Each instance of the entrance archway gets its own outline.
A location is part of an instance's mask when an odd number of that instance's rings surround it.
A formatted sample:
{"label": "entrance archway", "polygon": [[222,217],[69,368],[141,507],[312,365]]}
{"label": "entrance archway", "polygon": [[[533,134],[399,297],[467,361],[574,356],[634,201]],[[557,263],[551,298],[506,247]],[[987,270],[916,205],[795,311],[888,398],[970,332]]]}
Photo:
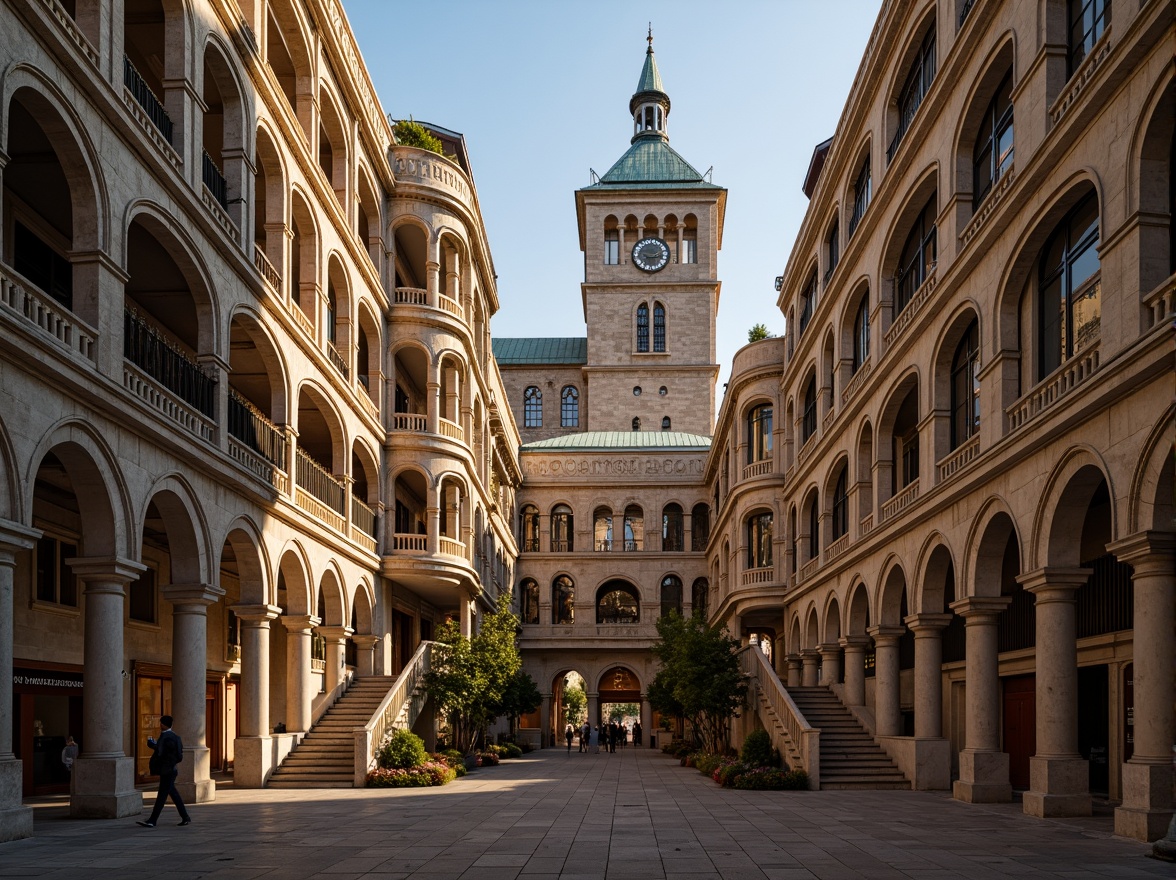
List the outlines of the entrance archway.
{"label": "entrance archway", "polygon": [[625,667],[615,666],[605,671],[600,677],[598,685],[598,717],[592,720],[594,724],[606,725],[614,714],[619,714],[628,728],[632,729],[634,723],[640,720],[642,707],[641,683],[636,674]]}

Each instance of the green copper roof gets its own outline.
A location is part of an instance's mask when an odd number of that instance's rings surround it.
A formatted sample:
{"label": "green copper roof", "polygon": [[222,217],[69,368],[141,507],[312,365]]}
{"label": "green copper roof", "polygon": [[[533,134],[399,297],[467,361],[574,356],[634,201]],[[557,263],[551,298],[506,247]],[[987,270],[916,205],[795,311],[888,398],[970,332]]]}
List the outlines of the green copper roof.
{"label": "green copper roof", "polygon": [[651,44],[648,48],[636,93],[655,91],[664,93],[664,89]]}
{"label": "green copper roof", "polygon": [[587,364],[587,341],[586,337],[574,337],[570,338],[492,338],[492,354],[500,365],[549,364]]}
{"label": "green copper roof", "polygon": [[672,431],[591,431],[560,436],[525,444],[520,449],[525,452],[559,449],[576,449],[584,451],[630,449],[710,449],[711,437]]}
{"label": "green copper roof", "polygon": [[663,185],[661,186],[722,189],[704,180],[702,175],[660,137],[639,137],[619,160],[589,189],[602,186]]}

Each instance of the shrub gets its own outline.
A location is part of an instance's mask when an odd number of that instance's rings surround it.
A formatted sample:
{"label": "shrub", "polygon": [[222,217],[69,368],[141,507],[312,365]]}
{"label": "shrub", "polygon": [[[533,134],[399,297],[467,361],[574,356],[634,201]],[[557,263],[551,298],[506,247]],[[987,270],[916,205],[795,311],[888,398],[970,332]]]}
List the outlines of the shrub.
{"label": "shrub", "polygon": [[444,785],[456,778],[457,774],[454,769],[446,764],[426,760],[419,765],[407,768],[378,768],[369,772],[366,782],[368,787],[423,787]]}
{"label": "shrub", "polygon": [[517,744],[508,742],[503,744],[500,748],[502,751],[500,756],[511,759],[516,758],[520,758],[524,752]]}
{"label": "shrub", "polygon": [[500,760],[498,755],[492,752],[484,751],[478,756],[479,760],[479,766],[495,766],[499,764]]}
{"label": "shrub", "polygon": [[403,769],[417,767],[424,764],[427,760],[427,756],[422,739],[408,730],[397,729],[382,743],[377,756],[378,767],[385,769]]}
{"label": "shrub", "polygon": [[785,771],[768,767],[760,767],[747,770],[735,778],[733,787],[742,790],[788,790],[792,791],[808,789],[808,778],[806,773],[802,770]]}
{"label": "shrub", "polygon": [[440,140],[421,125],[410,118],[406,120],[397,120],[393,126],[393,132],[398,144],[420,148],[440,154],[443,152],[443,146]]}
{"label": "shrub", "polygon": [[703,775],[710,776],[718,765],[723,756],[704,751],[695,753],[692,757],[693,766],[699,770]]}
{"label": "shrub", "polygon": [[740,754],[740,760],[745,764],[751,767],[763,767],[770,766],[772,762],[772,748],[771,737],[765,729],[756,729],[747,735]]}
{"label": "shrub", "polygon": [[712,773],[712,779],[724,787],[731,787],[738,776],[748,770],[746,766],[737,760],[732,758],[723,758]]}

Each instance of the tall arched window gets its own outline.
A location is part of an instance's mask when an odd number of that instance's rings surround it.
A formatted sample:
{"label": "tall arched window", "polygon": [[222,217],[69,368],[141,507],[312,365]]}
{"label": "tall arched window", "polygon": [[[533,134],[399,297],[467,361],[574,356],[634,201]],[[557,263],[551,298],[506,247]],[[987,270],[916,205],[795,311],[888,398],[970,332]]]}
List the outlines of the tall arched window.
{"label": "tall arched window", "polygon": [[832,226],[827,237],[827,249],[828,261],[824,281],[827,286],[831,276],[839,261],[840,249],[839,232],[839,220],[835,218]]}
{"label": "tall arched window", "polygon": [[820,551],[819,518],[819,499],[815,494],[809,509],[808,525],[809,529],[808,544],[808,556],[809,560],[818,559]]}
{"label": "tall arched window", "polygon": [[747,416],[747,460],[748,464],[770,459],[772,454],[773,407],[769,404],[761,404],[751,409]]}
{"label": "tall arched window", "polygon": [[868,293],[862,298],[854,318],[852,369],[855,374],[869,357],[870,351],[869,302]]}
{"label": "tall arched window", "polygon": [[539,552],[540,514],[538,508],[529,504],[523,507],[520,513],[520,531],[521,549],[525,552]]}
{"label": "tall arched window", "polygon": [[832,538],[835,540],[848,533],[848,508],[847,479],[848,467],[843,467],[836,483],[833,495],[832,518]]}
{"label": "tall arched window", "polygon": [[610,581],[600,588],[597,595],[596,614],[596,624],[635,624],[640,622],[640,602],[635,589],[629,584],[623,581]]}
{"label": "tall arched window", "polygon": [[638,307],[636,321],[637,343],[637,352],[649,352],[649,309],[647,303],[642,302]]}
{"label": "tall arched window", "polygon": [[563,388],[561,395],[561,427],[579,427],[578,391],[575,386],[568,385]]}
{"label": "tall arched window", "polygon": [[1068,75],[1072,76],[1090,51],[1102,36],[1111,19],[1111,0],[1069,0],[1068,7],[1069,35],[1069,66]]}
{"label": "tall arched window", "polygon": [[701,616],[705,619],[708,613],[709,585],[707,578],[698,578],[693,582],[692,589],[692,603],[693,613]]}
{"label": "tall arched window", "polygon": [[867,154],[854,185],[854,205],[848,228],[848,236],[852,238],[870,202],[872,187],[870,158]]}
{"label": "tall arched window", "polygon": [[520,597],[522,624],[539,624],[539,585],[534,579],[527,579],[520,586]]}
{"label": "tall arched window", "polygon": [[654,308],[653,325],[653,348],[654,352],[666,352],[666,314],[665,307],[659,302],[655,302]]}
{"label": "tall arched window", "polygon": [[973,207],[978,206],[1002,175],[1008,171],[1013,161],[1013,135],[1014,115],[1011,97],[1011,69],[1001,83],[995,95],[985,111],[973,150]]}
{"label": "tall arched window", "polygon": [[1038,380],[1043,379],[1068,359],[1097,340],[1100,334],[1101,304],[1100,264],[1098,255],[1099,233],[1098,202],[1092,191],[1056,227],[1042,251],[1039,274],[1039,335]]}
{"label": "tall arched window", "polygon": [[956,349],[951,366],[951,443],[954,450],[979,431],[980,405],[979,394],[980,386],[979,373],[980,367],[977,322],[973,319]]}
{"label": "tall arched window", "polygon": [[643,509],[638,505],[633,504],[627,506],[624,512],[624,551],[638,551],[643,549]]}
{"label": "tall arched window", "polygon": [[665,617],[675,612],[680,616],[682,612],[682,581],[674,575],[668,575],[663,578],[661,585],[661,617]]}
{"label": "tall arched window", "polygon": [[559,504],[552,509],[551,518],[551,552],[573,552],[574,548],[573,537],[574,520],[571,508],[563,504]]}
{"label": "tall arched window", "polygon": [[935,222],[937,195],[933,193],[914,222],[902,249],[896,281],[895,317],[899,315],[912,299],[915,293],[929,276],[936,262],[936,244],[937,232]]}
{"label": "tall arched window", "polygon": [[920,45],[906,79],[897,99],[898,118],[895,132],[887,151],[887,161],[891,162],[935,76],[936,70],[936,25],[933,21]]}
{"label": "tall arched window", "polygon": [[615,229],[606,229],[604,240],[604,265],[619,265],[619,230]]}
{"label": "tall arched window", "polygon": [[803,334],[811,319],[815,310],[818,294],[818,279],[815,269],[801,294],[802,304],[802,311],[799,319],[798,338]]}
{"label": "tall arched window", "polygon": [[634,417],[631,422],[632,430],[636,432],[641,430],[641,421],[640,417]]}
{"label": "tall arched window", "polygon": [[668,416],[664,416],[662,420],[662,431],[669,431],[671,428],[671,418]]}
{"label": "tall arched window", "polygon": [[806,386],[804,398],[804,410],[802,424],[802,444],[815,434],[817,427],[817,393],[815,376],[811,376]]}
{"label": "tall arched window", "polygon": [[773,563],[772,558],[772,514],[768,512],[752,515],[747,522],[747,568],[751,569],[771,567]]}
{"label": "tall arched window", "polygon": [[574,624],[575,587],[571,579],[565,575],[558,575],[552,583],[552,623],[558,625]]}
{"label": "tall arched window", "polygon": [[524,396],[524,428],[530,428],[542,427],[542,391],[536,386],[530,386],[525,389]]}
{"label": "tall arched window", "polygon": [[604,507],[599,507],[594,512],[594,550],[600,552],[607,552],[612,550],[613,529],[613,515],[611,509]]}
{"label": "tall arched window", "polygon": [[691,513],[691,552],[705,552],[709,538],[709,507],[705,504],[701,503],[694,506]]}
{"label": "tall arched window", "polygon": [[682,507],[675,503],[669,503],[663,509],[663,552],[681,552],[684,548],[684,523]]}

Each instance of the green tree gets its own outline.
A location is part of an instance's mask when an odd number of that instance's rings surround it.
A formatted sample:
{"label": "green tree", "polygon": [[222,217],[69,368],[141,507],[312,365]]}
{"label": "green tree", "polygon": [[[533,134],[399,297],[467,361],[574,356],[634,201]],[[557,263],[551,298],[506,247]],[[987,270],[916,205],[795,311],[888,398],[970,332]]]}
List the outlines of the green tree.
{"label": "green tree", "polygon": [[748,332],[748,341],[749,343],[775,337],[775,334],[769,331],[765,324],[761,323],[756,323]]}
{"label": "green tree", "polygon": [[397,120],[393,126],[393,132],[397,143],[401,145],[415,147],[431,151],[438,154],[443,154],[443,145],[439,138],[430,133],[426,128],[413,120],[411,116],[406,120]]}
{"label": "green tree", "polygon": [[699,614],[685,620],[675,613],[657,620],[659,639],[652,649],[661,666],[647,692],[653,708],[665,715],[674,715],[690,722],[703,747],[712,752],[720,752],[728,746],[731,719],[743,707],[747,688],[736,653],[739,643],[718,626],[709,626]]}
{"label": "green tree", "polygon": [[542,704],[542,696],[536,683],[530,675],[520,668],[507,686],[502,704],[497,709],[496,715],[509,717],[512,736],[515,731],[520,716],[534,711]]}
{"label": "green tree", "polygon": [[569,686],[565,682],[563,693],[563,710],[566,722],[575,726],[580,725],[586,717],[587,699],[585,692],[578,686],[573,685]]}
{"label": "green tree", "polygon": [[620,704],[614,704],[610,705],[609,720],[620,722],[626,716],[634,716],[639,717],[640,709],[638,705],[634,703],[624,703]]}

